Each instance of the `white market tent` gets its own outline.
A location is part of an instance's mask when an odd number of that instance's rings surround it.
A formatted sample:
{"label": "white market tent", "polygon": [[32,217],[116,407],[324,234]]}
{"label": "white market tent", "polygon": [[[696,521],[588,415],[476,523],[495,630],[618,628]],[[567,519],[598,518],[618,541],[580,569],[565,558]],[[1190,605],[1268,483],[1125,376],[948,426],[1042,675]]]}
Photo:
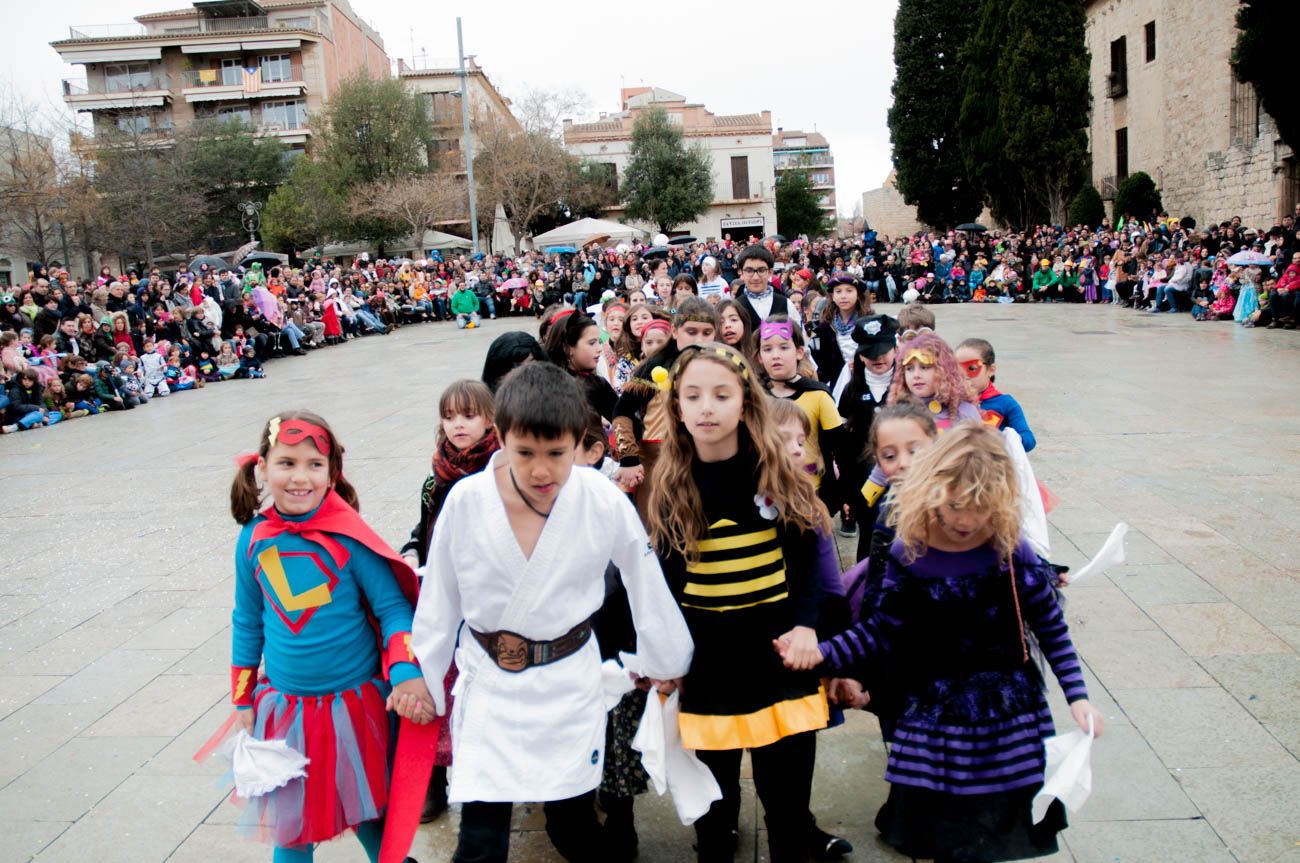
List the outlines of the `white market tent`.
{"label": "white market tent", "polygon": [[[421,243],[416,243],[414,237],[396,240],[387,244],[386,250],[390,256],[421,258],[425,257],[426,251],[458,249],[470,250],[473,243],[468,239],[439,231],[430,230],[425,232]],[[376,252],[374,245],[364,241],[355,242],[327,244],[323,250],[323,257],[333,260],[353,257],[363,252],[369,252],[373,256]]]}
{"label": "white market tent", "polygon": [[534,248],[541,249],[559,246],[570,246],[581,247],[596,238],[607,237],[609,241],[630,241],[644,238],[648,235],[646,231],[614,221],[590,218],[585,218],[535,236],[532,240]]}

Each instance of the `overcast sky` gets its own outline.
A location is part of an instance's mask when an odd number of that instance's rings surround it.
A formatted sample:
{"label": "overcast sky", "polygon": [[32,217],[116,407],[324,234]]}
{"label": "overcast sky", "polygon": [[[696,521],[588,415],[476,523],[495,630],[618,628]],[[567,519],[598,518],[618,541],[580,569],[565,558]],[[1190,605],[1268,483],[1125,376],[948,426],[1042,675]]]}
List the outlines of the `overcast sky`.
{"label": "overcast sky", "polygon": [[[462,14],[467,54],[474,54],[493,82],[509,97],[531,88],[581,91],[587,98],[587,116],[619,110],[619,87],[653,85],[675,91],[719,114],[772,111],[774,127],[816,129],[828,137],[835,157],[838,207],[847,216],[863,191],[880,186],[891,168],[886,114],[893,75],[892,32],[896,0],[831,0],[806,6],[760,0],[756,3],[647,4],[663,13],[638,14],[616,3],[577,0],[484,0],[462,6],[406,0],[351,0],[355,11],[379,30],[390,58],[418,56],[453,59],[456,55],[455,14]],[[125,23],[138,14],[185,7],[185,0],[7,0],[6,7],[7,50],[0,61],[4,84],[24,101],[62,110],[60,79],[82,76],[83,67],[65,65],[47,43],[68,36],[68,25]]]}

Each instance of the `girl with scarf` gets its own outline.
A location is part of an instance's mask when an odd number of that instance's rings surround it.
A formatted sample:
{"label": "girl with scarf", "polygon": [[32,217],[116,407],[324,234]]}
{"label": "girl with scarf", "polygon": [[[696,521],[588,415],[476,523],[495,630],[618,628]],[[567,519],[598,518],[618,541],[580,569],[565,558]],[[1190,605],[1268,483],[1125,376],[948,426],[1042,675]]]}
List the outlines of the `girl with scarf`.
{"label": "girl with scarf", "polygon": [[[453,382],[442,394],[439,403],[440,422],[437,445],[430,472],[421,489],[419,521],[401,552],[412,568],[422,575],[425,566],[435,523],[450,490],[463,477],[482,471],[499,445],[493,425],[494,409],[492,393],[484,383],[468,379]],[[441,725],[434,770],[421,816],[422,823],[433,821],[447,809],[447,768],[451,763],[450,722]],[[443,681],[449,710],[452,702],[451,690],[457,678],[457,669],[453,662]]]}
{"label": "girl with scarf", "polygon": [[862,280],[847,274],[833,277],[827,284],[831,300],[823,309],[812,340],[812,358],[816,366],[819,380],[831,388],[833,398],[837,403],[852,378],[852,364],[858,348],[853,336],[857,319],[872,315],[871,294]]}

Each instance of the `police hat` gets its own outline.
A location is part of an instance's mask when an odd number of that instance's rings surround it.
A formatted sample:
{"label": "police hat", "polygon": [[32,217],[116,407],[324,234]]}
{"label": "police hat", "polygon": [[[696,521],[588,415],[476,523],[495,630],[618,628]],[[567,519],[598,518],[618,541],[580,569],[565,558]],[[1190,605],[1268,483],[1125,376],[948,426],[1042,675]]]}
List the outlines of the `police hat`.
{"label": "police hat", "polygon": [[895,347],[898,324],[894,318],[888,315],[880,314],[858,319],[851,336],[859,345],[857,352],[869,359],[874,359],[884,355]]}

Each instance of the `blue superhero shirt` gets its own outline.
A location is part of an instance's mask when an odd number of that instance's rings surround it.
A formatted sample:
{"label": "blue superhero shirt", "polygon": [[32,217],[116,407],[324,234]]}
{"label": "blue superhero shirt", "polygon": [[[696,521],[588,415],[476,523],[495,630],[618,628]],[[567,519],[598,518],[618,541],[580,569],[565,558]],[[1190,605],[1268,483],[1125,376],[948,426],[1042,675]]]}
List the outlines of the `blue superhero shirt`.
{"label": "blue superhero shirt", "polygon": [[[378,620],[384,645],[396,634],[411,632],[413,611],[385,559],[356,540],[335,533],[326,536],[337,544],[333,554],[325,545],[289,531],[252,543],[253,530],[267,518],[259,514],[242,530],[236,552],[236,601],[232,616],[233,636],[232,665],[238,668],[255,668],[264,657],[266,675],[277,689],[287,694],[304,695],[333,693],[358,686],[381,672],[381,652],[366,609]],[[421,675],[416,664],[398,661],[389,670],[390,683],[397,684]],[[306,522],[316,513],[296,517],[282,516],[287,522]]]}
{"label": "blue superhero shirt", "polygon": [[1036,439],[1028,424],[1022,409],[1014,397],[1000,392],[991,384],[979,395],[980,410],[985,423],[1000,430],[1007,427],[1015,429],[1019,434],[1026,452],[1032,451],[1036,445]]}

